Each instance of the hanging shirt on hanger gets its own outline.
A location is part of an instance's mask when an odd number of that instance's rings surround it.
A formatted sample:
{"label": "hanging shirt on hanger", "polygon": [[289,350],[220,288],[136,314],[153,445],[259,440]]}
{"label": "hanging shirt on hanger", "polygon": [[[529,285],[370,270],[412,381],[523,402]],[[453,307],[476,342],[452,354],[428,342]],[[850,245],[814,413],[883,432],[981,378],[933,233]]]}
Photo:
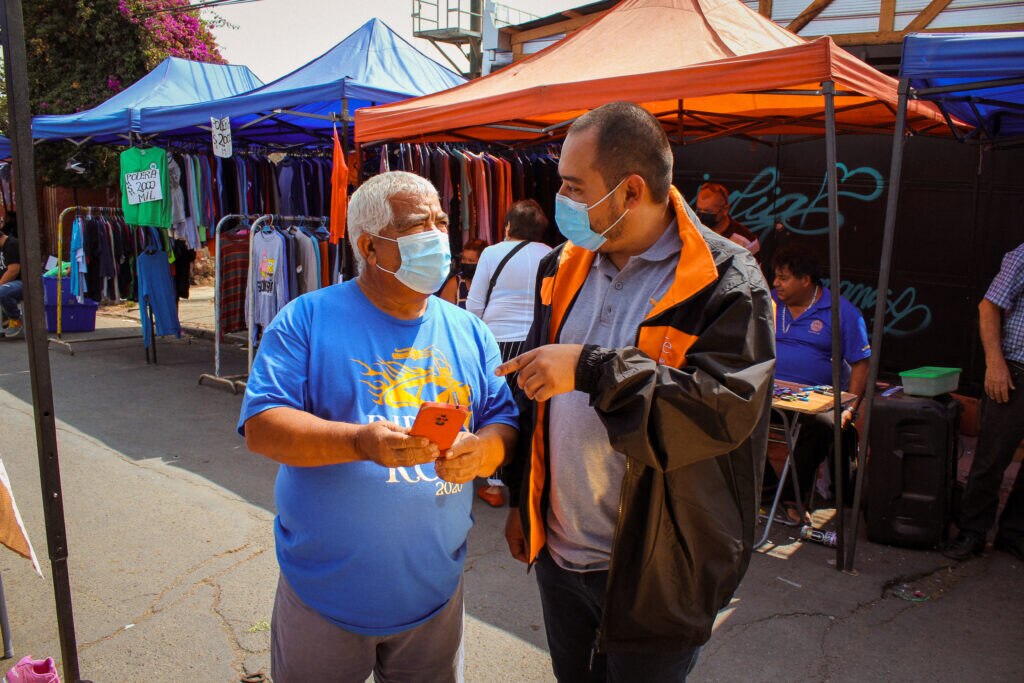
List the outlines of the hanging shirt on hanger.
{"label": "hanging shirt on hanger", "polygon": [[255,302],[249,322],[249,329],[254,336],[258,326],[264,328],[271,322],[278,312],[289,300],[288,266],[284,236],[275,230],[261,230],[252,236],[253,246],[253,262],[250,269],[250,279],[247,299]]}
{"label": "hanging shirt on hanger", "polygon": [[171,228],[171,201],[168,189],[168,168],[166,151],[161,148],[129,148],[120,154],[120,184],[122,195],[122,207],[126,223],[133,225],[143,225],[164,228]]}

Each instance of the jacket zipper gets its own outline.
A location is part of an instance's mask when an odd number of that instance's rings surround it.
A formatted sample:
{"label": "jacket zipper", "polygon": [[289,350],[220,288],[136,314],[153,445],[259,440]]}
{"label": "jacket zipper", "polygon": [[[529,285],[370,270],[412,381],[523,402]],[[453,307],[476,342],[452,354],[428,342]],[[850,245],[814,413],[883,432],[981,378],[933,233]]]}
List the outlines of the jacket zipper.
{"label": "jacket zipper", "polygon": [[610,603],[608,598],[615,567],[614,552],[621,530],[625,494],[633,461],[626,455],[626,468],[623,478],[618,506],[618,513],[610,557],[608,575],[605,590],[605,601],[601,621],[596,634],[594,649],[591,656],[591,664],[594,656],[601,652],[601,645],[602,633],[605,629],[609,613]]}

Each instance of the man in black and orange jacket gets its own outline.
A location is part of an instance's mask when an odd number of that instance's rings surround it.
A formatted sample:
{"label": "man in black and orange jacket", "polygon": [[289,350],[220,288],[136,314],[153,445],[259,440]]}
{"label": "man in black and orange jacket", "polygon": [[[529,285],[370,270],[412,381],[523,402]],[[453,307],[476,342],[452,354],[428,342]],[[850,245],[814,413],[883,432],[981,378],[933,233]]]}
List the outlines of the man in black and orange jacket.
{"label": "man in black and orange jacket", "polygon": [[593,110],[572,124],[562,149],[556,222],[568,241],[541,261],[534,323],[525,353],[500,367],[498,374],[518,373],[522,417],[519,451],[508,477],[512,507],[505,532],[512,555],[536,568],[555,675],[560,681],[681,680],[695,663],[700,646],[709,639],[716,613],[728,604],[745,572],[751,555],[765,453],[775,357],[772,306],[767,286],[751,253],[702,227],[671,183],[672,153],[666,136],[655,118],[635,105],[616,103]]}

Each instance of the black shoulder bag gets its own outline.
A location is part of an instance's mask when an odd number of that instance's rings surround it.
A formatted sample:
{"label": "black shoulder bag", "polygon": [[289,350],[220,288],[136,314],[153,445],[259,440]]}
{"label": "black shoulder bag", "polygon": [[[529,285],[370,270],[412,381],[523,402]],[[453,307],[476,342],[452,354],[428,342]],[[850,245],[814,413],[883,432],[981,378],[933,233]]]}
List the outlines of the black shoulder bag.
{"label": "black shoulder bag", "polygon": [[506,264],[511,260],[514,255],[530,243],[524,240],[515,246],[500,262],[494,272],[489,282],[488,289],[485,298],[485,304],[480,316],[482,317],[486,309],[499,276]]}

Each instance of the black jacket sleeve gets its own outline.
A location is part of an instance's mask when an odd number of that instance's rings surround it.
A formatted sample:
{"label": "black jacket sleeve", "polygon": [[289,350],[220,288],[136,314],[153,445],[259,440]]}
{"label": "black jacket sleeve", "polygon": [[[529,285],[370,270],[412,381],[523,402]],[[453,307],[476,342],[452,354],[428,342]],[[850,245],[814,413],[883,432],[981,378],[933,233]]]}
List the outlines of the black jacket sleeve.
{"label": "black jacket sleeve", "polygon": [[613,448],[644,464],[664,472],[731,451],[748,438],[761,419],[771,395],[775,362],[774,319],[769,291],[751,255],[733,254],[724,265],[718,281],[696,296],[706,298],[697,328],[698,337],[687,352],[685,367],[677,368],[661,365],[635,347],[609,349],[586,345],[577,366],[576,388],[590,394],[591,404],[604,422]]}

